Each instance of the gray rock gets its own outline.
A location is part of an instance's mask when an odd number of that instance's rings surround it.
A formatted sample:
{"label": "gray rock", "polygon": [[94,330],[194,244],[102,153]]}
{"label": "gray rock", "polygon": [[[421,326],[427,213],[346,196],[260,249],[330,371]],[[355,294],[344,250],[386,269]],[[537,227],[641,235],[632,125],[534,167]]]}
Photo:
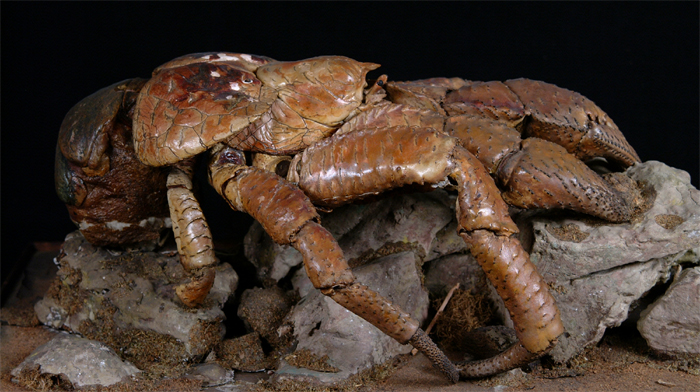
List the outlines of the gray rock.
{"label": "gray rock", "polygon": [[76,387],[94,385],[109,386],[125,380],[125,379],[141,371],[128,362],[123,362],[114,351],[100,342],[79,337],[65,333],[61,333],[48,342],[39,347],[31,354],[16,368],[10,373],[15,377],[21,377],[22,370],[29,370],[37,368],[41,374],[63,375]]}
{"label": "gray rock", "polygon": [[187,378],[202,381],[202,387],[206,388],[225,385],[234,381],[234,371],[226,369],[217,363],[201,363],[193,366],[189,372],[184,376]]}
{"label": "gray rock", "polygon": [[[346,206],[347,210],[336,215],[324,217],[324,223],[334,235],[351,265],[360,265],[384,255],[410,249],[423,261],[430,261],[429,255],[438,232],[451,222],[455,214],[450,208],[454,208],[454,198],[449,197],[446,192],[432,192],[425,194],[410,194],[384,199],[369,205]],[[343,216],[355,209],[363,207],[361,221],[350,229],[346,225],[343,231],[334,229],[349,220]]]}
{"label": "gray rock", "polygon": [[440,258],[446,255],[459,255],[468,253],[467,246],[458,232],[458,223],[456,219],[456,213],[454,207],[456,203],[456,196],[445,193],[441,190],[435,190],[433,194],[443,194],[449,198],[449,205],[445,206],[445,210],[449,207],[450,216],[452,217],[452,221],[435,234],[435,239],[427,256],[424,261],[426,262]]}
{"label": "gray rock", "polygon": [[[337,373],[321,372],[296,368],[284,362],[275,375],[278,379],[293,378],[311,378],[324,383],[332,383],[346,378],[350,375],[374,365],[382,363],[396,355],[410,352],[412,348],[408,345],[402,345],[381,332],[375,327],[336,303],[316,290],[309,290],[307,295],[297,304],[291,317],[294,324],[294,334],[298,341],[297,350],[307,349],[318,356],[328,355],[330,365],[340,369]],[[381,258],[370,263],[353,269],[358,281],[388,298],[420,322],[426,318],[429,304],[428,294],[421,284],[420,273],[418,269],[419,259],[413,252],[408,251]]]}
{"label": "gray rock", "polygon": [[262,227],[258,222],[254,222],[248,232],[244,239],[244,250],[246,258],[256,267],[259,280],[267,285],[275,284],[288,275],[291,269],[301,264],[303,260],[300,253],[295,249],[288,245],[280,245],[276,243],[267,235]]}
{"label": "gray rock", "polygon": [[[700,246],[700,192],[691,185],[690,178],[687,173],[655,161],[650,161],[633,166],[625,173],[635,181],[641,181],[651,188],[656,195],[653,205],[639,220],[634,220],[630,223],[614,224],[603,224],[599,221],[568,219],[554,221],[536,217],[532,223],[537,238],[532,253],[532,259],[544,261],[539,269],[545,278],[568,279],[577,279],[610,269],[648,260],[662,258]],[[552,230],[568,224],[575,224],[586,237],[582,242],[560,240]],[[672,228],[664,227],[662,221],[664,217],[676,217],[679,223]]]}
{"label": "gray rock", "polygon": [[429,268],[425,276],[425,284],[430,293],[440,296],[444,296],[455,284],[460,283],[460,289],[469,291],[473,294],[489,290],[487,277],[472,255],[468,253],[464,254],[459,253],[457,254],[451,254],[430,262]]}
{"label": "gray rock", "polygon": [[113,252],[89,244],[78,231],[68,235],[64,244],[58,275],[61,284],[56,286],[59,291],[51,291],[34,306],[40,322],[53,327],[85,334],[90,327],[104,322],[108,330],[141,330],[172,337],[183,345],[184,360],[205,356],[221,339],[225,331],[221,322],[225,317],[221,308],[237,286],[238,277],[229,264],[222,264],[216,267],[216,278],[210,293],[202,306],[196,309],[187,309],[176,300],[175,287],[184,281],[185,275],[177,254],[173,252],[161,253],[143,251]]}
{"label": "gray rock", "polygon": [[669,269],[680,262],[682,254],[667,257],[644,262],[634,263],[624,267],[600,272],[591,276],[576,280],[555,282],[553,293],[559,307],[567,334],[559,339],[559,343],[549,354],[558,362],[566,361],[582,351],[587,346],[599,342],[607,328],[618,326],[627,319],[631,306],[657,284],[667,281],[669,274]]}
{"label": "gray rock", "polygon": [[[532,223],[535,239],[530,257],[549,285],[560,309],[567,334],[561,338],[550,354],[557,362],[564,362],[583,350],[585,346],[596,343],[601,339],[606,328],[618,326],[626,319],[631,307],[654,286],[670,279],[672,267],[682,263],[698,263],[700,259],[700,192],[691,186],[688,174],[655,161],[634,165],[625,174],[652,189],[656,196],[650,209],[629,223],[607,224],[586,218],[578,219],[549,219],[542,217],[533,218]],[[556,229],[566,228],[582,235],[572,238],[563,238]],[[672,224],[666,224],[669,217]]]}
{"label": "gray rock", "polygon": [[667,290],[665,294],[643,311],[637,324],[639,330],[651,348],[665,354],[700,354],[700,267],[686,269],[682,271]]}

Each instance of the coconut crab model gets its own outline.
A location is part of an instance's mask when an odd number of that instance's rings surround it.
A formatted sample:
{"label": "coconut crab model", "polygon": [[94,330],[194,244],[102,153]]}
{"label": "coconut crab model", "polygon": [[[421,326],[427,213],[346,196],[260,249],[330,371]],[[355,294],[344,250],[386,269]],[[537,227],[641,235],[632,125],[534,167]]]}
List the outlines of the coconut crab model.
{"label": "coconut crab model", "polygon": [[[56,189],[87,240],[97,245],[120,246],[157,240],[162,230],[172,224],[182,264],[191,278],[176,289],[184,306],[195,307],[202,303],[214,282],[215,257],[210,229],[192,190],[193,169],[198,159],[208,159],[209,181],[233,209],[251,214],[277,243],[291,245],[302,254],[307,275],[317,289],[398,341],[419,348],[453,383],[463,377],[482,377],[527,364],[550,350],[564,330],[554,299],[515,235],[518,230],[508,214],[508,204],[523,208],[567,208],[615,222],[629,220],[630,208],[609,184],[582,162],[600,156],[625,167],[640,161],[611,119],[594,103],[577,93],[546,83],[524,79],[501,82],[476,82],[455,78],[435,78],[409,82],[388,82],[386,74],[368,84],[366,74],[380,66],[339,56],[325,56],[287,63],[256,55],[215,52],[185,55],[156,68],[149,80],[133,79],[114,84],[82,100],[70,110],[60,129],[56,160]],[[319,223],[317,208],[328,209],[401,187],[425,190],[440,188],[456,189],[459,232],[503,299],[515,325],[518,342],[491,359],[453,364],[409,315],[367,287],[357,283],[336,241]]]}

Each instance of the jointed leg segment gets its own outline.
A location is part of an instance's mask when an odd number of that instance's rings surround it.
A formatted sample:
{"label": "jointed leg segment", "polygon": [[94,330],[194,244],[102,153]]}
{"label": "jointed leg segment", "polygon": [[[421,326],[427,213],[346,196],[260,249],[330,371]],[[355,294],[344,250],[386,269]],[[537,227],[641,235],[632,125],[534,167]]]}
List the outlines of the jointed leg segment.
{"label": "jointed leg segment", "polygon": [[479,377],[493,374],[525,364],[549,350],[563,330],[558,310],[544,283],[519,243],[512,235],[518,231],[508,214],[508,209],[493,181],[480,162],[453,138],[434,130],[400,126],[386,129],[361,130],[335,136],[317,143],[295,157],[288,176],[298,187],[272,173],[245,165],[245,159],[240,152],[227,148],[218,151],[210,166],[210,182],[235,209],[251,214],[277,243],[290,244],[302,253],[308,275],[314,286],[343,306],[362,317],[399,342],[415,344],[450,380],[457,381],[457,369],[419,328],[417,322],[388,301],[356,282],[337,244],[330,234],[317,223],[318,217],[311,200],[321,205],[334,206],[401,186],[413,184],[443,186],[455,182],[458,190],[457,213],[460,232],[490,280],[504,300],[514,322],[520,342],[493,358],[463,365],[460,374],[465,377]]}
{"label": "jointed leg segment", "polygon": [[184,304],[191,307],[201,304],[206,297],[214,282],[215,272],[210,267],[215,265],[217,261],[214,252],[213,243],[210,231],[199,204],[193,195],[191,178],[192,174],[178,168],[173,168],[168,178],[167,184],[168,190],[167,194],[175,239],[183,267],[193,276],[191,282],[177,287],[175,291]]}
{"label": "jointed leg segment", "polygon": [[[460,373],[465,377],[478,377],[493,374],[525,364],[543,354],[552,347],[563,328],[554,300],[520,244],[512,235],[518,231],[508,214],[507,207],[493,181],[480,162],[452,138],[431,129],[416,129],[401,126],[386,129],[366,131],[360,130],[332,137],[316,144],[295,157],[291,165],[293,171],[288,176],[317,204],[334,206],[393,188],[411,184],[426,184],[445,185],[448,178],[457,183],[458,192],[457,211],[460,232],[492,283],[497,288],[513,318],[520,343],[493,358],[478,362],[465,364]],[[440,359],[429,350],[423,348],[439,369],[443,366]],[[409,340],[420,348],[424,339],[417,333]]]}
{"label": "jointed leg segment", "polygon": [[[410,341],[416,335],[420,335],[417,321],[385,298],[363,285],[357,283],[337,243],[326,229],[317,223],[319,218],[313,205],[305,194],[295,186],[274,174],[252,167],[245,166],[245,159],[235,150],[225,150],[218,153],[210,166],[210,182],[229,203],[233,208],[251,214],[275,241],[281,244],[290,244],[302,254],[306,271],[313,285],[341,305],[374,325],[386,334],[404,344]],[[459,376],[456,368],[429,338],[425,337],[418,348],[431,355],[433,361],[441,364],[440,369],[451,381],[456,382]]]}
{"label": "jointed leg segment", "polygon": [[562,146],[546,140],[535,137],[522,139],[519,131],[498,121],[468,115],[452,116],[446,121],[445,130],[449,135],[459,139],[462,145],[476,156],[494,177],[503,190],[502,198],[511,205],[523,208],[563,208],[600,217],[608,221],[619,222],[630,220],[631,209],[610,184]]}

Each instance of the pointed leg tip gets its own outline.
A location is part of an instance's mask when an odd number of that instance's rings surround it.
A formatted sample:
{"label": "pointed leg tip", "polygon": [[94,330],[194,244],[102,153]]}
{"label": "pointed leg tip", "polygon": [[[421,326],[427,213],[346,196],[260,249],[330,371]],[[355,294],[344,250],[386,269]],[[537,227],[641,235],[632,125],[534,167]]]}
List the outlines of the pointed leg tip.
{"label": "pointed leg tip", "polygon": [[443,354],[436,358],[430,357],[431,361],[433,362],[433,366],[439,369],[447,378],[450,382],[454,384],[458,382],[460,378],[460,373],[457,367]]}
{"label": "pointed leg tip", "polygon": [[418,328],[413,336],[408,343],[423,353],[432,362],[434,367],[441,371],[452,383],[457,383],[459,380],[460,374],[457,368],[427,335],[422,329]]}
{"label": "pointed leg tip", "polygon": [[456,367],[453,366],[454,370],[449,372],[445,372],[445,374],[452,383],[455,384],[459,381],[460,374]]}
{"label": "pointed leg tip", "polygon": [[191,282],[177,286],[176,289],[176,293],[178,297],[184,305],[190,308],[196,307],[202,304],[206,298],[215,280],[215,270],[210,268],[205,268],[198,274],[192,278]]}

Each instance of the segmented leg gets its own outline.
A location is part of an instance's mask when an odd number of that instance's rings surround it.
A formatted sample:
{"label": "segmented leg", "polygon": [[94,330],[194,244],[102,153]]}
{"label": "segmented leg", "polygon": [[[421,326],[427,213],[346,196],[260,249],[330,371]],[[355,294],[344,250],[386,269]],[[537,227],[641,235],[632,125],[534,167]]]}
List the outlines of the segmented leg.
{"label": "segmented leg", "polygon": [[[224,148],[216,152],[210,165],[210,181],[215,189],[223,196],[234,209],[248,213],[260,223],[268,234],[279,244],[290,244],[302,254],[307,275],[314,286],[341,305],[374,325],[386,334],[403,344],[408,343],[420,331],[417,321],[389,301],[363,285],[357,283],[337,243],[326,229],[317,223],[319,217],[315,208],[306,195],[295,186],[273,173],[245,165],[245,158],[241,152],[228,148]],[[439,368],[451,381],[456,382],[459,377],[457,369],[427,336],[417,348],[421,349],[437,363]]]}
{"label": "segmented leg", "polygon": [[464,377],[481,377],[494,374],[525,365],[547,352],[552,348],[563,331],[563,327],[558,309],[544,282],[520,244],[514,237],[499,235],[486,230],[477,230],[470,232],[461,231],[461,236],[470,246],[470,250],[503,300],[513,321],[519,341],[498,356],[480,361],[460,363],[460,374]]}
{"label": "segmented leg", "polygon": [[[507,207],[493,181],[480,162],[453,138],[432,129],[413,129],[402,125],[393,128],[363,130],[337,135],[316,144],[294,158],[288,178],[295,183],[317,204],[334,206],[401,186],[412,184],[440,186],[455,182],[458,190],[457,211],[460,232],[491,281],[503,298],[514,322],[520,343],[491,359],[465,364],[460,373],[465,377],[476,377],[494,374],[525,364],[549,350],[563,330],[558,310],[542,279],[513,234],[518,231],[508,214]],[[439,368],[441,364],[432,351],[423,350]],[[410,341],[421,348],[423,337],[414,335]]]}
{"label": "segmented leg", "polygon": [[200,207],[192,192],[191,173],[186,173],[187,168],[173,168],[168,177],[167,185],[168,189],[167,194],[171,217],[173,230],[182,265],[192,278],[190,283],[181,285],[176,288],[177,295],[186,306],[193,307],[201,304],[209,292],[214,282],[215,272],[211,267],[217,263],[214,251],[211,233]]}

